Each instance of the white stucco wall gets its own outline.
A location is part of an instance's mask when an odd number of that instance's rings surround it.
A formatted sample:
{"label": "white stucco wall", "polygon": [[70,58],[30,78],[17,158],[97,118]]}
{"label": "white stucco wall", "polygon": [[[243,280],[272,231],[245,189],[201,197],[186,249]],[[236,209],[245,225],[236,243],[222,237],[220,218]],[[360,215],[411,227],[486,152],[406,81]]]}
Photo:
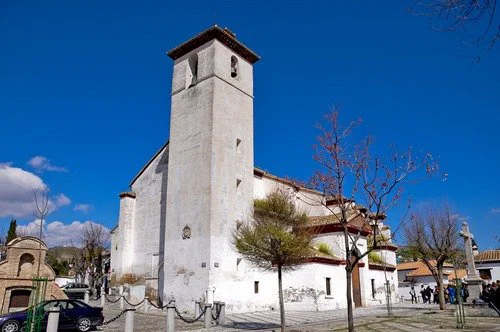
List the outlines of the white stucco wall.
{"label": "white stucco wall", "polygon": [[165,146],[149,164],[143,171],[140,177],[138,177],[132,185],[132,191],[136,194],[135,205],[135,220],[133,232],[134,243],[133,247],[134,255],[134,274],[147,278],[153,278],[158,276],[158,255],[162,254],[162,250],[159,245],[164,239],[165,218],[166,210],[164,202],[166,196],[168,158],[168,146]]}

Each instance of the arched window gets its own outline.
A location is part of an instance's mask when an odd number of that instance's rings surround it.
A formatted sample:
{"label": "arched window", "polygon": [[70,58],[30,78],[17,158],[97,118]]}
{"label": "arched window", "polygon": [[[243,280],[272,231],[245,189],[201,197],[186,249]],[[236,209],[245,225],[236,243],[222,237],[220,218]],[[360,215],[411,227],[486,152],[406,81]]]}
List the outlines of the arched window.
{"label": "arched window", "polygon": [[188,62],[188,67],[186,81],[186,87],[188,88],[192,86],[196,85],[197,81],[198,71],[198,55],[195,53],[189,57]]}
{"label": "arched window", "polygon": [[238,64],[238,60],[235,55],[231,56],[231,77],[233,78],[237,77],[239,72]]}
{"label": "arched window", "polygon": [[29,253],[25,253],[21,255],[19,262],[18,271],[17,276],[29,276],[34,270],[33,271],[33,267],[35,260],[35,259],[33,255]]}

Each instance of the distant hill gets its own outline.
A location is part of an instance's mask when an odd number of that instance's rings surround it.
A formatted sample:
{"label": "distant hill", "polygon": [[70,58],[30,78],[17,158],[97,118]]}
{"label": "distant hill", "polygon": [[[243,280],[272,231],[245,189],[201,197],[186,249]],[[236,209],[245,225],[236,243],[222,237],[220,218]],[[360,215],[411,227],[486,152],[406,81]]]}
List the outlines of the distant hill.
{"label": "distant hill", "polygon": [[65,261],[70,262],[74,259],[76,251],[77,253],[80,249],[76,247],[72,246],[57,246],[48,249],[48,255],[53,257],[59,261],[60,262]]}

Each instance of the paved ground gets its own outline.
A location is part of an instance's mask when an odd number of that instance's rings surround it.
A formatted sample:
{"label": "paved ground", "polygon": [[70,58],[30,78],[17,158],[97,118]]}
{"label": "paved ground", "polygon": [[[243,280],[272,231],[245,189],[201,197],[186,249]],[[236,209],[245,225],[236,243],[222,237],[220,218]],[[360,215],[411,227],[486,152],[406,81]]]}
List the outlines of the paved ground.
{"label": "paved ground", "polygon": [[[456,331],[456,319],[453,315],[453,308],[443,311],[439,311],[436,305],[425,305],[395,304],[393,310],[394,317],[387,317],[387,312],[385,306],[380,306],[365,308],[359,308],[354,310],[356,331],[361,332],[388,331],[393,332],[438,331],[442,332],[451,331]],[[291,332],[308,332],[347,331],[346,310],[334,310],[336,311],[307,312],[290,311],[286,313],[287,330]],[[241,332],[246,330],[263,331],[279,330],[279,312],[272,311],[243,314],[228,315],[225,326],[213,326],[209,331],[218,332]],[[165,313],[152,308],[145,314],[139,308],[134,317],[135,331],[146,332],[165,331],[166,321]],[[466,327],[463,331],[500,331],[500,317],[467,317],[466,322]],[[203,319],[193,324],[188,324],[176,318],[176,331],[185,331],[190,330],[207,331],[203,326]],[[124,330],[124,316],[114,322],[103,327],[102,331],[116,332]],[[104,313],[107,321],[121,312],[117,304],[106,307]]]}

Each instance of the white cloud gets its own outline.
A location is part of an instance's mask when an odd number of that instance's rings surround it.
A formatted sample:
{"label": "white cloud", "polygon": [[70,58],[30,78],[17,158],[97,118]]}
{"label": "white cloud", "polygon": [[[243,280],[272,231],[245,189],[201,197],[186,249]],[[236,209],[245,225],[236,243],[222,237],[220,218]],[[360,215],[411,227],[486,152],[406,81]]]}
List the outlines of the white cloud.
{"label": "white cloud", "polygon": [[41,178],[34,174],[20,168],[12,167],[4,163],[0,168],[0,217],[10,216],[17,217],[27,216],[33,212],[32,195],[30,190],[30,186],[35,190],[43,190],[46,186]]}
{"label": "white cloud", "polygon": [[63,167],[56,166],[50,163],[50,160],[43,156],[36,156],[32,158],[28,161],[29,165],[38,171],[46,171],[63,172],[67,172],[67,169]]}
{"label": "white cloud", "polygon": [[[78,237],[82,228],[88,223],[93,223],[93,221],[87,221],[83,222],[77,221],[73,221],[70,225],[59,221],[54,221],[47,223],[43,222],[43,232],[42,239],[49,247],[69,245],[80,245]],[[18,224],[18,228],[22,234],[27,235],[38,236],[40,228],[40,220],[36,220],[24,226]],[[107,232],[111,231],[107,227],[103,226]]]}
{"label": "white cloud", "polygon": [[500,213],[500,208],[492,208],[490,211],[490,212],[495,214]]}
{"label": "white cloud", "polygon": [[[0,217],[24,217],[30,215],[34,212],[33,197],[32,189],[37,192],[44,192],[49,189],[40,177],[32,173],[16,167],[11,167],[8,165],[4,164],[0,166]],[[64,194],[62,193],[50,199],[50,203],[53,208],[51,211],[52,213],[57,208],[71,204],[71,200]]]}
{"label": "white cloud", "polygon": [[91,204],[76,204],[73,210],[76,211],[80,211],[84,213],[87,213],[91,211],[93,207]]}
{"label": "white cloud", "polygon": [[60,207],[65,206],[71,204],[71,200],[65,195],[62,193],[58,195],[54,198],[56,199],[55,204],[56,207]]}

